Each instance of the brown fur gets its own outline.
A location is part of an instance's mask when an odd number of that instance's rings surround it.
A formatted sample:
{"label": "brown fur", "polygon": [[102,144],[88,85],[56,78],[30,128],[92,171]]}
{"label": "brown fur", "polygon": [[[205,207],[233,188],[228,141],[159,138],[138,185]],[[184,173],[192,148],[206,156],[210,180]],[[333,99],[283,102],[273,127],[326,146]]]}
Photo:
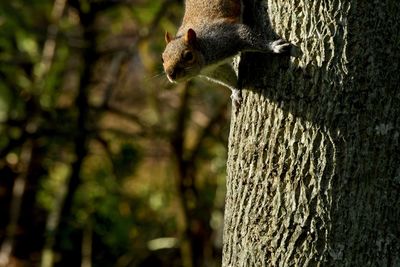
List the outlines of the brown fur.
{"label": "brown fur", "polygon": [[167,45],[165,50],[162,55],[163,61],[163,66],[168,78],[172,82],[183,81],[198,75],[204,76],[210,80],[224,85],[234,91],[233,96],[239,96],[237,82],[236,74],[228,60],[242,51],[252,51],[282,53],[289,45],[281,40],[273,42],[269,42],[265,40],[246,25],[241,23],[241,0],[186,0],[185,5],[185,12],[182,23],[174,39],[167,32],[165,38]]}

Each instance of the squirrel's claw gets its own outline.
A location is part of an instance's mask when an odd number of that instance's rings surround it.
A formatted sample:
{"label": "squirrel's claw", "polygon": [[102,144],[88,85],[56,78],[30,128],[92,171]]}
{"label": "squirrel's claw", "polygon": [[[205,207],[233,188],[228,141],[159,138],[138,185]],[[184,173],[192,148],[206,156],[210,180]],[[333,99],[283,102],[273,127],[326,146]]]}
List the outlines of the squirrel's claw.
{"label": "squirrel's claw", "polygon": [[288,52],[291,46],[291,44],[282,39],[278,39],[278,40],[271,42],[270,47],[273,53],[283,53]]}

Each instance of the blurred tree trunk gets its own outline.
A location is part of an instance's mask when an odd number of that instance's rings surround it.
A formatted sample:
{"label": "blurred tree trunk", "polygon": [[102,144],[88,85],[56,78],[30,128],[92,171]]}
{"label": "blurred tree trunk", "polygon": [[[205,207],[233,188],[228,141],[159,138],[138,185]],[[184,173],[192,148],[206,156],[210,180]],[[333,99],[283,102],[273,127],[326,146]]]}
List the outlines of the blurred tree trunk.
{"label": "blurred tree trunk", "polygon": [[[232,118],[229,149],[227,190],[224,233],[223,266],[400,266],[400,148],[399,144],[400,118],[399,61],[400,4],[397,0],[377,1],[336,0],[322,1],[260,1],[254,0],[247,6],[246,15],[257,29],[267,29],[269,22],[274,30],[301,50],[297,57],[246,54],[242,56],[239,71],[244,87],[244,103]],[[260,5],[268,7],[269,19],[264,10]]]}
{"label": "blurred tree trunk", "polygon": [[[59,259],[58,266],[76,266],[78,261],[80,262],[82,258],[77,258],[73,249],[80,248],[82,231],[79,233],[71,227],[73,214],[72,215],[74,197],[81,183],[81,174],[83,161],[87,155],[89,138],[88,124],[90,119],[88,96],[92,78],[92,71],[98,57],[96,49],[96,34],[93,25],[98,10],[94,8],[94,4],[89,5],[86,11],[78,0],[70,0],[66,3],[72,7],[76,8],[83,33],[82,37],[84,45],[81,49],[82,56],[84,64],[80,77],[78,94],[75,100],[77,109],[76,128],[78,131],[75,135],[74,139],[75,159],[71,167],[71,172],[66,189],[61,189],[60,194],[56,208],[61,208],[61,211],[55,211],[54,217],[55,224],[47,227],[48,235],[46,246],[54,245],[54,249],[58,254]],[[53,259],[51,255],[46,257],[42,264],[45,266],[51,266]],[[72,250],[67,250],[62,244],[67,242],[65,240],[71,243]]]}
{"label": "blurred tree trunk", "polygon": [[30,169],[32,160],[33,145],[31,139],[23,145],[19,158],[16,159],[16,164],[18,164],[19,174],[16,178],[13,187],[12,194],[12,198],[10,206],[9,224],[7,225],[5,238],[2,243],[0,247],[0,267],[6,266],[10,266],[12,261],[11,258],[15,249],[14,244],[17,236],[17,232],[19,229],[19,220],[21,216],[21,208],[27,182],[28,170]]}

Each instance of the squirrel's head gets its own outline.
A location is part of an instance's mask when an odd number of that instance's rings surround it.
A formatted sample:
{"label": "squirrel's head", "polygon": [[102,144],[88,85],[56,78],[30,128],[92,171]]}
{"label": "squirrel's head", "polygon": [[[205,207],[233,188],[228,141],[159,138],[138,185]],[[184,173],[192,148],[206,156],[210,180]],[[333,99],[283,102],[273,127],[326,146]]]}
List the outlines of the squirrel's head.
{"label": "squirrel's head", "polygon": [[162,55],[163,66],[166,74],[168,78],[171,82],[176,82],[186,80],[191,78],[199,74],[204,64],[204,59],[202,53],[198,49],[198,41],[196,36],[196,32],[192,29],[188,29],[186,33],[182,36],[174,38],[172,38],[168,32],[165,35],[165,40],[167,44],[165,49]]}

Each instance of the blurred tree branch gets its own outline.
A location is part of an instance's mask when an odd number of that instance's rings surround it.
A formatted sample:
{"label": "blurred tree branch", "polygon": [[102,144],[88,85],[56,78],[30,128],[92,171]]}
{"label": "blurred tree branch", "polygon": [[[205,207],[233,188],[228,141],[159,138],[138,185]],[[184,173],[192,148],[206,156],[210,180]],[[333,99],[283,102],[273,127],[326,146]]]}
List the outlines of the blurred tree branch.
{"label": "blurred tree branch", "polygon": [[[56,41],[59,29],[58,24],[62,16],[66,4],[66,0],[55,0],[53,6],[51,13],[51,23],[47,29],[47,37],[42,50],[41,60],[37,66],[35,73],[35,84],[38,85],[42,81],[44,76],[48,73],[51,67],[53,60],[56,48]],[[35,93],[40,94],[41,90],[39,90]]]}

